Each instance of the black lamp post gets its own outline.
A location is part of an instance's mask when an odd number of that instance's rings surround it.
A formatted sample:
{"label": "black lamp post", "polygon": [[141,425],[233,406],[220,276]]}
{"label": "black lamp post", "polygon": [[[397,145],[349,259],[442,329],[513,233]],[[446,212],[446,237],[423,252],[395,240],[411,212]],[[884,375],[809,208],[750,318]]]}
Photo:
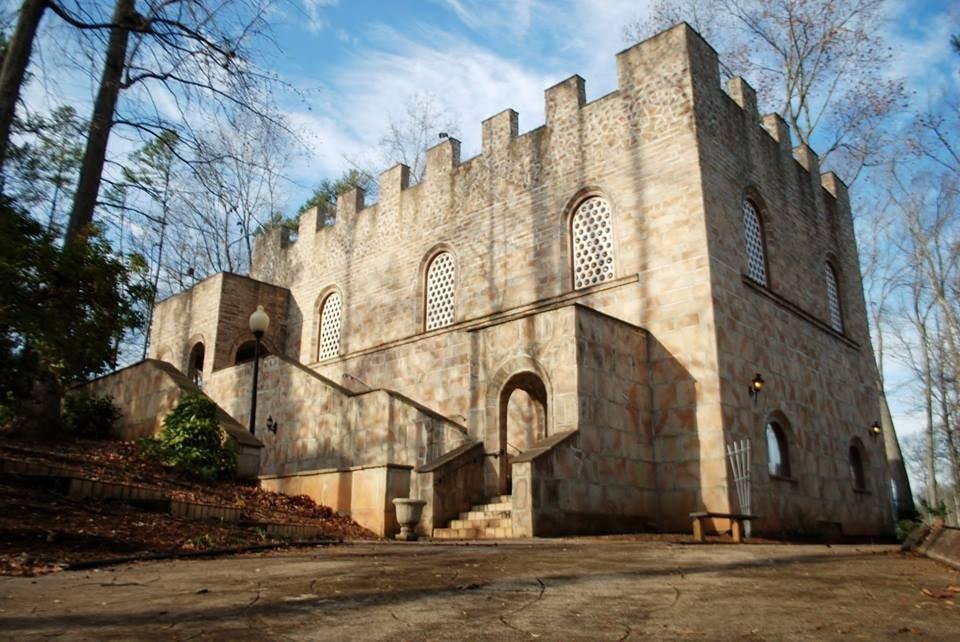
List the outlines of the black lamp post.
{"label": "black lamp post", "polygon": [[258,305],[257,310],[249,317],[249,327],[255,337],[255,347],[251,398],[249,430],[251,435],[255,434],[259,365],[261,340],[269,326],[270,318],[265,312],[262,305]]}

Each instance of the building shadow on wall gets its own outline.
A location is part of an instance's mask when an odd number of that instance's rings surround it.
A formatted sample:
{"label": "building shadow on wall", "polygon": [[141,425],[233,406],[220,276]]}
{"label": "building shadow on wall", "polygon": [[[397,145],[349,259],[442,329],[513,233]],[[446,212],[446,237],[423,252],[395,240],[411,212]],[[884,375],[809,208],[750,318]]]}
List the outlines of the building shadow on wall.
{"label": "building shadow on wall", "polygon": [[304,317],[303,312],[295,297],[291,294],[287,299],[287,309],[286,318],[280,323],[284,326],[285,336],[285,344],[283,347],[283,352],[287,357],[296,361],[301,361],[300,347],[304,336],[310,336],[303,325],[304,321]]}
{"label": "building shadow on wall", "polygon": [[648,357],[651,416],[650,439],[655,467],[658,508],[657,522],[661,531],[688,531],[690,527],[689,513],[700,510],[703,504],[700,446],[697,413],[697,382],[686,368],[656,337],[648,333]]}

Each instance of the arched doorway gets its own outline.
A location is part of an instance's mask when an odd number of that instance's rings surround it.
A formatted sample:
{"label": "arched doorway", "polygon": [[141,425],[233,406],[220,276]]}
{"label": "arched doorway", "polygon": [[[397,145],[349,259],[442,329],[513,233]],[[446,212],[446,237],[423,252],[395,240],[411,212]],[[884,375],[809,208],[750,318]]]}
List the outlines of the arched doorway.
{"label": "arched doorway", "polygon": [[[237,365],[254,361],[256,353],[256,346],[254,340],[250,340],[241,344],[236,351],[234,364]],[[262,342],[259,351],[259,355],[261,359],[271,354]]]}
{"label": "arched doorway", "polygon": [[512,491],[511,459],[547,436],[547,394],[545,385],[539,376],[532,372],[520,372],[510,377],[500,392],[499,401],[499,437],[498,458],[500,463],[499,470],[499,490],[501,495],[509,495]]}
{"label": "arched doorway", "polygon": [[202,382],[205,353],[204,343],[198,342],[192,347],[188,361],[188,377],[197,387],[202,387]]}

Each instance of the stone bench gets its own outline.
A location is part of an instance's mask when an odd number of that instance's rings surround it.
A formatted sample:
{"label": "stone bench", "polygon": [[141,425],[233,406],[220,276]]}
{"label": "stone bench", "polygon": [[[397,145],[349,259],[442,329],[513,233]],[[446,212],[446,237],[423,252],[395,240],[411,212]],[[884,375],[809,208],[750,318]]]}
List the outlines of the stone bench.
{"label": "stone bench", "polygon": [[743,540],[743,523],[757,518],[753,515],[724,513],[704,511],[690,513],[690,516],[693,520],[693,533],[695,541],[700,542],[705,541],[704,534],[704,520],[714,518],[730,520],[733,541],[740,544]]}

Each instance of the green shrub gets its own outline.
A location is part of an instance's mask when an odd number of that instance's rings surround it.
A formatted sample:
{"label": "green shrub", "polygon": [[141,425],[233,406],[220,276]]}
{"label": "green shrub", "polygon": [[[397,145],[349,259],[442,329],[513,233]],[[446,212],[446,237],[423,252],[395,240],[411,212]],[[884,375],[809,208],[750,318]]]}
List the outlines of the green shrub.
{"label": "green shrub", "polygon": [[211,480],[232,475],[236,469],[236,454],[231,444],[225,441],[225,436],[219,425],[216,406],[208,397],[192,393],[181,398],[177,406],[164,420],[164,427],[157,440],[140,441],[146,453],[155,456],[179,469],[206,479]]}
{"label": "green shrub", "polygon": [[908,519],[901,519],[903,520],[898,520],[895,526],[895,537],[900,542],[904,542],[907,538],[915,529],[921,525],[921,522]]}
{"label": "green shrub", "polygon": [[68,394],[64,399],[63,426],[68,435],[81,438],[102,439],[110,436],[113,428],[121,416],[119,409],[114,405],[110,396],[97,397],[84,393]]}

